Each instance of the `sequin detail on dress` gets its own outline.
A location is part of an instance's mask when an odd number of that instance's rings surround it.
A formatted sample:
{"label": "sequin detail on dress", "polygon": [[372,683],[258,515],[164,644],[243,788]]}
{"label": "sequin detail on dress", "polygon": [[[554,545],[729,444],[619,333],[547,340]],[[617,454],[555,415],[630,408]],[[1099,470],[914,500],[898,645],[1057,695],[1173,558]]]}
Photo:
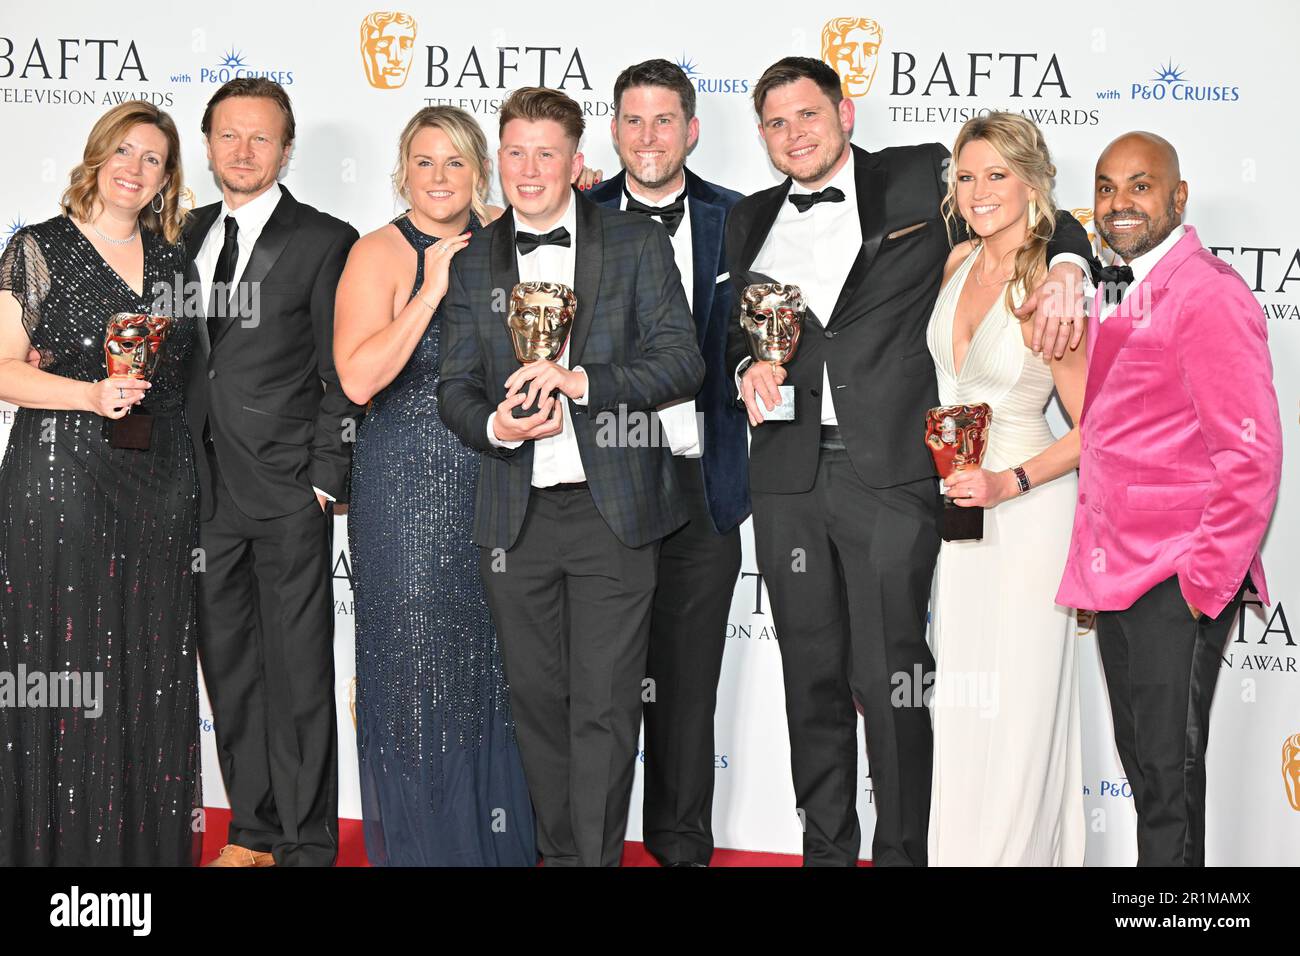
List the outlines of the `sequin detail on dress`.
{"label": "sequin detail on dress", "polygon": [[[88,412],[18,409],[0,468],[0,674],[31,675],[71,672],[102,676],[102,699],[93,706],[0,706],[0,865],[196,865],[203,835],[194,824],[201,804],[195,635],[194,550],[197,546],[196,478],[183,410],[183,373],[193,342],[194,318],[180,317],[169,332],[147,401],[155,419],[149,451],[111,449],[102,417]],[[138,295],[108,265],[70,219],[60,216],[16,232],[0,260],[0,287],[19,299],[25,328],[46,372],[88,382],[105,377],[103,338],[109,314],[150,311],[155,282],[173,283],[184,270],[184,251],[143,230],[144,296]]]}
{"label": "sequin detail on dress", "polygon": [[[358,749],[367,853],[375,865],[532,865],[536,859],[531,808],[514,737],[506,681],[478,569],[479,554],[471,533],[480,454],[462,443],[443,424],[436,411],[441,317],[436,312],[403,371],[374,400],[359,429],[354,457],[348,527],[355,596]],[[393,222],[413,248],[418,262],[412,297],[422,284],[424,250],[438,239],[418,231],[404,215]],[[471,215],[470,231],[480,227]]]}

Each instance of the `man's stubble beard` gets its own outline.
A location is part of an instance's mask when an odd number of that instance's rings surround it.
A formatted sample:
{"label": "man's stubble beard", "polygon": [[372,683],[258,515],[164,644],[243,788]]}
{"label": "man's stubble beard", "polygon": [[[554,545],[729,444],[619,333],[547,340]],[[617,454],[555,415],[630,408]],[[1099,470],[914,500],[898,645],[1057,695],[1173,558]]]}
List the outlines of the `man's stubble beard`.
{"label": "man's stubble beard", "polygon": [[[1127,262],[1146,254],[1163,242],[1178,224],[1178,215],[1176,209],[1176,197],[1171,193],[1169,201],[1159,222],[1153,222],[1148,218],[1148,228],[1145,239],[1141,240],[1131,250],[1126,251],[1116,244],[1104,226],[1104,220],[1098,222],[1097,229],[1107,244]],[[1111,218],[1122,218],[1124,217],[1111,214]]]}
{"label": "man's stubble beard", "polygon": [[848,141],[848,135],[842,136],[834,153],[823,161],[813,173],[801,179],[795,177],[791,167],[773,159],[773,165],[784,174],[790,176],[802,185],[808,183],[816,182],[826,176],[839,160],[847,147]]}

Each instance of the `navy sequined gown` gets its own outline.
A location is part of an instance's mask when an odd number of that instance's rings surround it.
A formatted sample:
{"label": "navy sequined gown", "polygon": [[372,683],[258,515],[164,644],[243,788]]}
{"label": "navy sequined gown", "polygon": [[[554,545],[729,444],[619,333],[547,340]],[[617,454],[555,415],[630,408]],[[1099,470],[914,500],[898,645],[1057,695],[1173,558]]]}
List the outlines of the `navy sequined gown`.
{"label": "navy sequined gown", "polygon": [[[356,709],[360,782],[367,854],[373,865],[432,866],[532,866],[536,861],[534,822],[510,714],[508,690],[478,570],[479,555],[471,533],[480,454],[461,443],[443,424],[437,412],[440,317],[436,312],[405,368],[374,400],[359,429],[354,455],[348,527],[355,593]],[[423,281],[423,253],[438,238],[422,233],[404,215],[393,222],[413,248],[417,269],[412,297]],[[480,228],[471,215],[469,229]]]}
{"label": "navy sequined gown", "polygon": [[[196,483],[191,444],[183,414],[183,376],[195,329],[193,317],[180,317],[172,325],[146,400],[155,420],[149,450],[114,449],[108,444],[105,419],[93,413],[20,408],[15,415],[0,471],[0,865],[195,865],[202,839],[195,632]],[[155,282],[172,283],[184,269],[184,250],[143,229],[144,295],[138,295],[113,271],[70,219],[60,216],[16,232],[0,260],[0,287],[18,298],[25,328],[46,372],[90,383],[105,377],[104,334],[111,313],[151,311]],[[82,694],[40,701],[31,692],[63,671],[82,675]],[[20,705],[12,697],[15,677],[25,674],[27,695]],[[100,701],[86,707],[86,685]]]}

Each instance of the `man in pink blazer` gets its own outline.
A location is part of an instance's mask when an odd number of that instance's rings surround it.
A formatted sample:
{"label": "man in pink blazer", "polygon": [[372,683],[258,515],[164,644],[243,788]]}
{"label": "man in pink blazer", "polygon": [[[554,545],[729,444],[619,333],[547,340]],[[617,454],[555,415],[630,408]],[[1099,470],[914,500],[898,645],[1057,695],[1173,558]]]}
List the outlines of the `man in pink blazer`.
{"label": "man in pink blazer", "polygon": [[1097,611],[1098,644],[1110,695],[1117,748],[1133,792],[1138,815],[1138,865],[1204,865],[1205,742],[1222,649],[1247,586],[1269,602],[1259,551],[1277,497],[1281,465],[1281,434],[1264,316],[1245,282],[1229,266],[1202,246],[1194,229],[1179,224],[1188,197],[1175,150],[1165,140],[1148,133],[1127,133],[1108,146],[1096,166],[1095,217],[1098,231],[1123,262],[1102,271],[1088,335],[1088,377],[1081,420],[1080,481],[1070,553],[1057,603]]}

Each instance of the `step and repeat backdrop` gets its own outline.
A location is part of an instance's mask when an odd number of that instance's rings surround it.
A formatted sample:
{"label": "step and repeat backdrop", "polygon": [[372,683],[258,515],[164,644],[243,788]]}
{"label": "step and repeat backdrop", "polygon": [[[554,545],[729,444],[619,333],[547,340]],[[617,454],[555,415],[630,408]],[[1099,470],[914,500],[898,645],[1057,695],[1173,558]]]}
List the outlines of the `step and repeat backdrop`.
{"label": "step and repeat backdrop", "polygon": [[[759,2],[744,9],[671,0],[625,8],[501,1],[465,9],[415,0],[395,9],[330,0],[307,7],[234,1],[218,5],[181,2],[139,17],[82,1],[9,7],[0,26],[0,122],[8,146],[0,157],[0,244],[22,226],[51,216],[94,120],[108,107],[129,98],[145,99],[171,112],[181,130],[189,204],[219,201],[199,128],[205,102],[221,83],[238,76],[266,76],[283,83],[295,106],[299,137],[282,180],[298,197],[368,232],[403,211],[389,180],[403,123],[425,105],[453,104],[476,115],[495,150],[497,110],[508,91],[527,84],[559,87],[581,103],[589,123],[582,149],[589,165],[611,173],[619,167],[609,136],[614,79],[625,65],[655,56],[679,62],[699,90],[700,140],[688,163],[701,176],[747,193],[780,180],[766,158],[748,94],[766,65],[791,53],[822,57],[839,69],[858,112],[853,141],[867,149],[931,141],[950,144],[964,120],[988,110],[1020,111],[1041,125],[1058,167],[1057,202],[1091,226],[1092,166],[1102,147],[1125,130],[1150,129],[1176,144],[1191,194],[1185,219],[1252,287],[1267,320],[1287,446],[1282,493],[1263,555],[1275,604],[1245,608],[1222,655],[1209,754],[1207,860],[1212,864],[1279,864],[1300,862],[1300,648],[1287,614],[1300,614],[1300,492],[1300,243],[1293,166],[1300,149],[1295,102],[1283,80],[1300,27],[1300,9],[1288,2],[1186,3],[1171,8],[1103,0],[1052,17],[1031,0],[1012,0],[991,10],[958,3],[914,4],[893,0],[825,0],[791,5]],[[746,525],[742,572],[735,585],[716,720],[714,830],[720,847],[798,853],[801,837],[789,771],[778,638]],[[1106,696],[1092,631],[1086,621],[1079,627],[1089,865],[1126,865],[1135,861],[1133,800],[1114,748]],[[354,730],[353,594],[344,515],[335,521],[334,576],[341,816],[360,817]],[[226,806],[206,696],[202,710],[206,803]],[[871,767],[861,750],[859,807],[865,835],[874,824]],[[628,837],[640,838],[640,756]],[[0,441],[6,440],[14,409],[0,405]]]}

